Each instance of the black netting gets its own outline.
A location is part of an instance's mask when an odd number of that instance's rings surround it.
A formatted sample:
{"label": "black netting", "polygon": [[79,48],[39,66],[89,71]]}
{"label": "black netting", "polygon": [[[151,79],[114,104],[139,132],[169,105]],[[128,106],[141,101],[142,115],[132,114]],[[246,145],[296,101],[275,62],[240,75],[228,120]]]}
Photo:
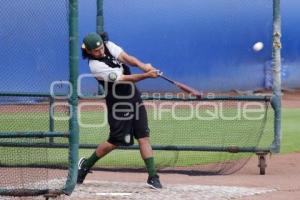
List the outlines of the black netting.
{"label": "black netting", "polygon": [[[8,138],[2,137],[6,135],[12,135],[16,134],[60,131],[69,132],[68,121],[54,120],[55,130],[50,129],[50,98],[43,94],[50,94],[51,84],[54,91],[66,93],[67,89],[63,82],[69,80],[69,22],[68,18],[69,12],[68,8],[69,4],[68,0],[58,1],[37,1],[33,0],[15,1],[2,0],[0,6],[0,47],[0,120],[0,194],[11,195],[37,195],[46,193],[48,189],[62,189],[67,179],[68,149],[60,149],[46,148],[51,142],[60,141],[67,144],[69,140],[60,138],[34,138],[30,137]],[[54,108],[55,112],[58,116],[68,116],[68,110],[59,106]],[[29,96],[34,93],[42,95]]]}
{"label": "black netting", "polygon": [[50,86],[53,81],[68,80],[69,75],[68,60],[69,51],[68,11],[68,0],[58,1],[42,1],[26,0],[22,2],[3,0],[0,6],[1,11],[0,15],[1,19],[0,42],[1,47],[0,54],[0,65],[1,71],[0,78],[1,82],[0,87],[0,91],[17,92],[49,92]]}
{"label": "black netting", "polygon": [[[55,142],[62,142],[68,144],[68,138],[0,138],[0,172],[0,185],[2,190],[13,191],[14,195],[24,195],[26,190],[31,190],[32,194],[39,191],[45,191],[48,189],[62,189],[65,183],[67,177],[68,157],[68,148],[60,149],[46,148]],[[17,97],[2,97],[0,99],[0,132],[8,135],[16,133],[30,132],[34,133],[41,132],[50,132],[50,107],[48,98],[26,97],[19,98]],[[68,117],[68,109],[60,105],[53,108],[55,114],[53,120],[55,131],[68,132],[69,129],[67,120],[59,120]],[[64,104],[67,102],[59,102]]]}
{"label": "black netting", "polygon": [[[237,148],[251,148],[255,147],[268,148],[272,141],[273,134],[273,110],[269,108],[269,102],[261,101],[217,100],[219,101],[165,101],[167,100],[152,101],[146,100],[145,103],[148,113],[149,124],[151,131],[151,142],[153,146],[174,146],[179,148],[184,147],[206,148],[231,148],[233,152]],[[230,174],[240,169],[248,160],[253,153],[234,153],[205,151],[159,150],[155,150],[155,158],[157,167],[165,171],[173,171],[190,173],[221,174]],[[98,101],[90,101],[90,107],[88,106],[89,102],[84,100],[80,118],[81,126],[81,144],[97,144],[107,139],[109,131],[108,126],[104,119],[106,115],[104,102]],[[144,165],[139,152],[135,150],[116,150],[111,153],[99,161],[96,166],[105,169],[143,169]],[[93,150],[81,149],[81,156],[89,156]]]}

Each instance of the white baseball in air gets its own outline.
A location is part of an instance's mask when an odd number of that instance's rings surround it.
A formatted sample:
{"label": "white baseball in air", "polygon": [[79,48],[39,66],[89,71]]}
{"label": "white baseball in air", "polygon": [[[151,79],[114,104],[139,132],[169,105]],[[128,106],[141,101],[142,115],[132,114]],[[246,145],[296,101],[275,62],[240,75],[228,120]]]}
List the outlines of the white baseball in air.
{"label": "white baseball in air", "polygon": [[264,45],[262,42],[258,42],[253,45],[253,50],[256,51],[261,51],[263,49]]}

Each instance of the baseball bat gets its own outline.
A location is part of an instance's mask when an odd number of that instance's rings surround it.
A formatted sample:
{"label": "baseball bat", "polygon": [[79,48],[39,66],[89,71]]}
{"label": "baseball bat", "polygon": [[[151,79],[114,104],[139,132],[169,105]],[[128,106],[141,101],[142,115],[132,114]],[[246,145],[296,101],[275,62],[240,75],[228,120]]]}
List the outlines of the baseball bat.
{"label": "baseball bat", "polygon": [[171,79],[161,74],[160,72],[159,76],[165,80],[173,84],[177,87],[183,91],[195,96],[199,99],[203,98],[202,97],[202,93],[197,90],[191,87],[177,81]]}

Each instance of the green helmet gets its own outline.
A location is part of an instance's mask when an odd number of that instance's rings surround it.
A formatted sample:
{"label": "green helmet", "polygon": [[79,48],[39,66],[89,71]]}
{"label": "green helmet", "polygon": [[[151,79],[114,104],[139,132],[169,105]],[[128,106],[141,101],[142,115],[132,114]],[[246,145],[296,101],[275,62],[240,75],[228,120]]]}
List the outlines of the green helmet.
{"label": "green helmet", "polygon": [[82,47],[83,49],[92,50],[99,47],[103,44],[103,41],[99,34],[92,32],[94,33],[90,33],[84,37]]}

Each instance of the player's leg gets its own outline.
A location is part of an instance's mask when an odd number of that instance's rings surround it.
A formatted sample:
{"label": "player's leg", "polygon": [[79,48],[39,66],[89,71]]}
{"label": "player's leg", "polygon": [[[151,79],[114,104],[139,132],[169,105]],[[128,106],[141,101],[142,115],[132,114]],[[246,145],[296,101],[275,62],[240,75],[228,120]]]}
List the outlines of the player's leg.
{"label": "player's leg", "polygon": [[[117,117],[117,119],[112,113],[108,113],[108,121],[110,128],[109,138],[108,138],[107,142],[105,142],[99,145],[94,153],[87,159],[84,158],[80,159],[78,167],[79,168],[77,182],[79,184],[83,182],[87,174],[90,170],[90,169],[96,162],[114,149],[118,146],[122,145],[125,146],[133,144],[133,138],[131,133],[132,127],[132,120],[133,119],[125,117],[127,116],[127,112],[117,112],[115,113]],[[129,115],[130,117],[130,112]]]}
{"label": "player's leg", "polygon": [[149,136],[150,131],[148,127],[148,124],[147,113],[144,105],[141,102],[136,109],[136,117],[134,120],[133,126],[134,134],[135,138],[138,140],[141,156],[143,159],[145,163],[149,176],[147,182],[151,187],[157,189],[162,188],[162,186],[159,179],[155,165],[152,147],[151,146]]}
{"label": "player's leg", "polygon": [[153,152],[152,148],[150,144],[149,137],[145,137],[143,138],[139,138],[138,141],[140,149],[140,152],[143,159],[150,158],[148,157],[153,157]]}
{"label": "player's leg", "polygon": [[104,143],[98,145],[98,146],[94,153],[87,159],[85,161],[82,166],[90,169],[99,159],[103,157],[117,147],[117,146],[108,142],[104,142]]}
{"label": "player's leg", "polygon": [[84,180],[88,172],[89,174],[90,170],[95,163],[101,158],[103,157],[117,147],[117,146],[108,142],[104,142],[104,143],[99,144],[97,148],[93,154],[87,159],[83,158],[80,159],[78,165],[78,172],[77,183],[79,184],[83,183]]}
{"label": "player's leg", "polygon": [[146,137],[138,139],[139,146],[141,155],[143,160],[144,160],[149,176],[152,176],[150,177],[157,175],[157,171],[156,170],[154,161],[152,148],[150,144],[149,137]]}
{"label": "player's leg", "polygon": [[160,182],[159,177],[157,174],[157,171],[155,165],[152,148],[150,142],[149,137],[145,137],[143,138],[139,138],[138,141],[141,155],[145,163],[147,171],[149,176],[148,177],[147,184],[153,188],[158,189],[162,188],[162,186]]}

